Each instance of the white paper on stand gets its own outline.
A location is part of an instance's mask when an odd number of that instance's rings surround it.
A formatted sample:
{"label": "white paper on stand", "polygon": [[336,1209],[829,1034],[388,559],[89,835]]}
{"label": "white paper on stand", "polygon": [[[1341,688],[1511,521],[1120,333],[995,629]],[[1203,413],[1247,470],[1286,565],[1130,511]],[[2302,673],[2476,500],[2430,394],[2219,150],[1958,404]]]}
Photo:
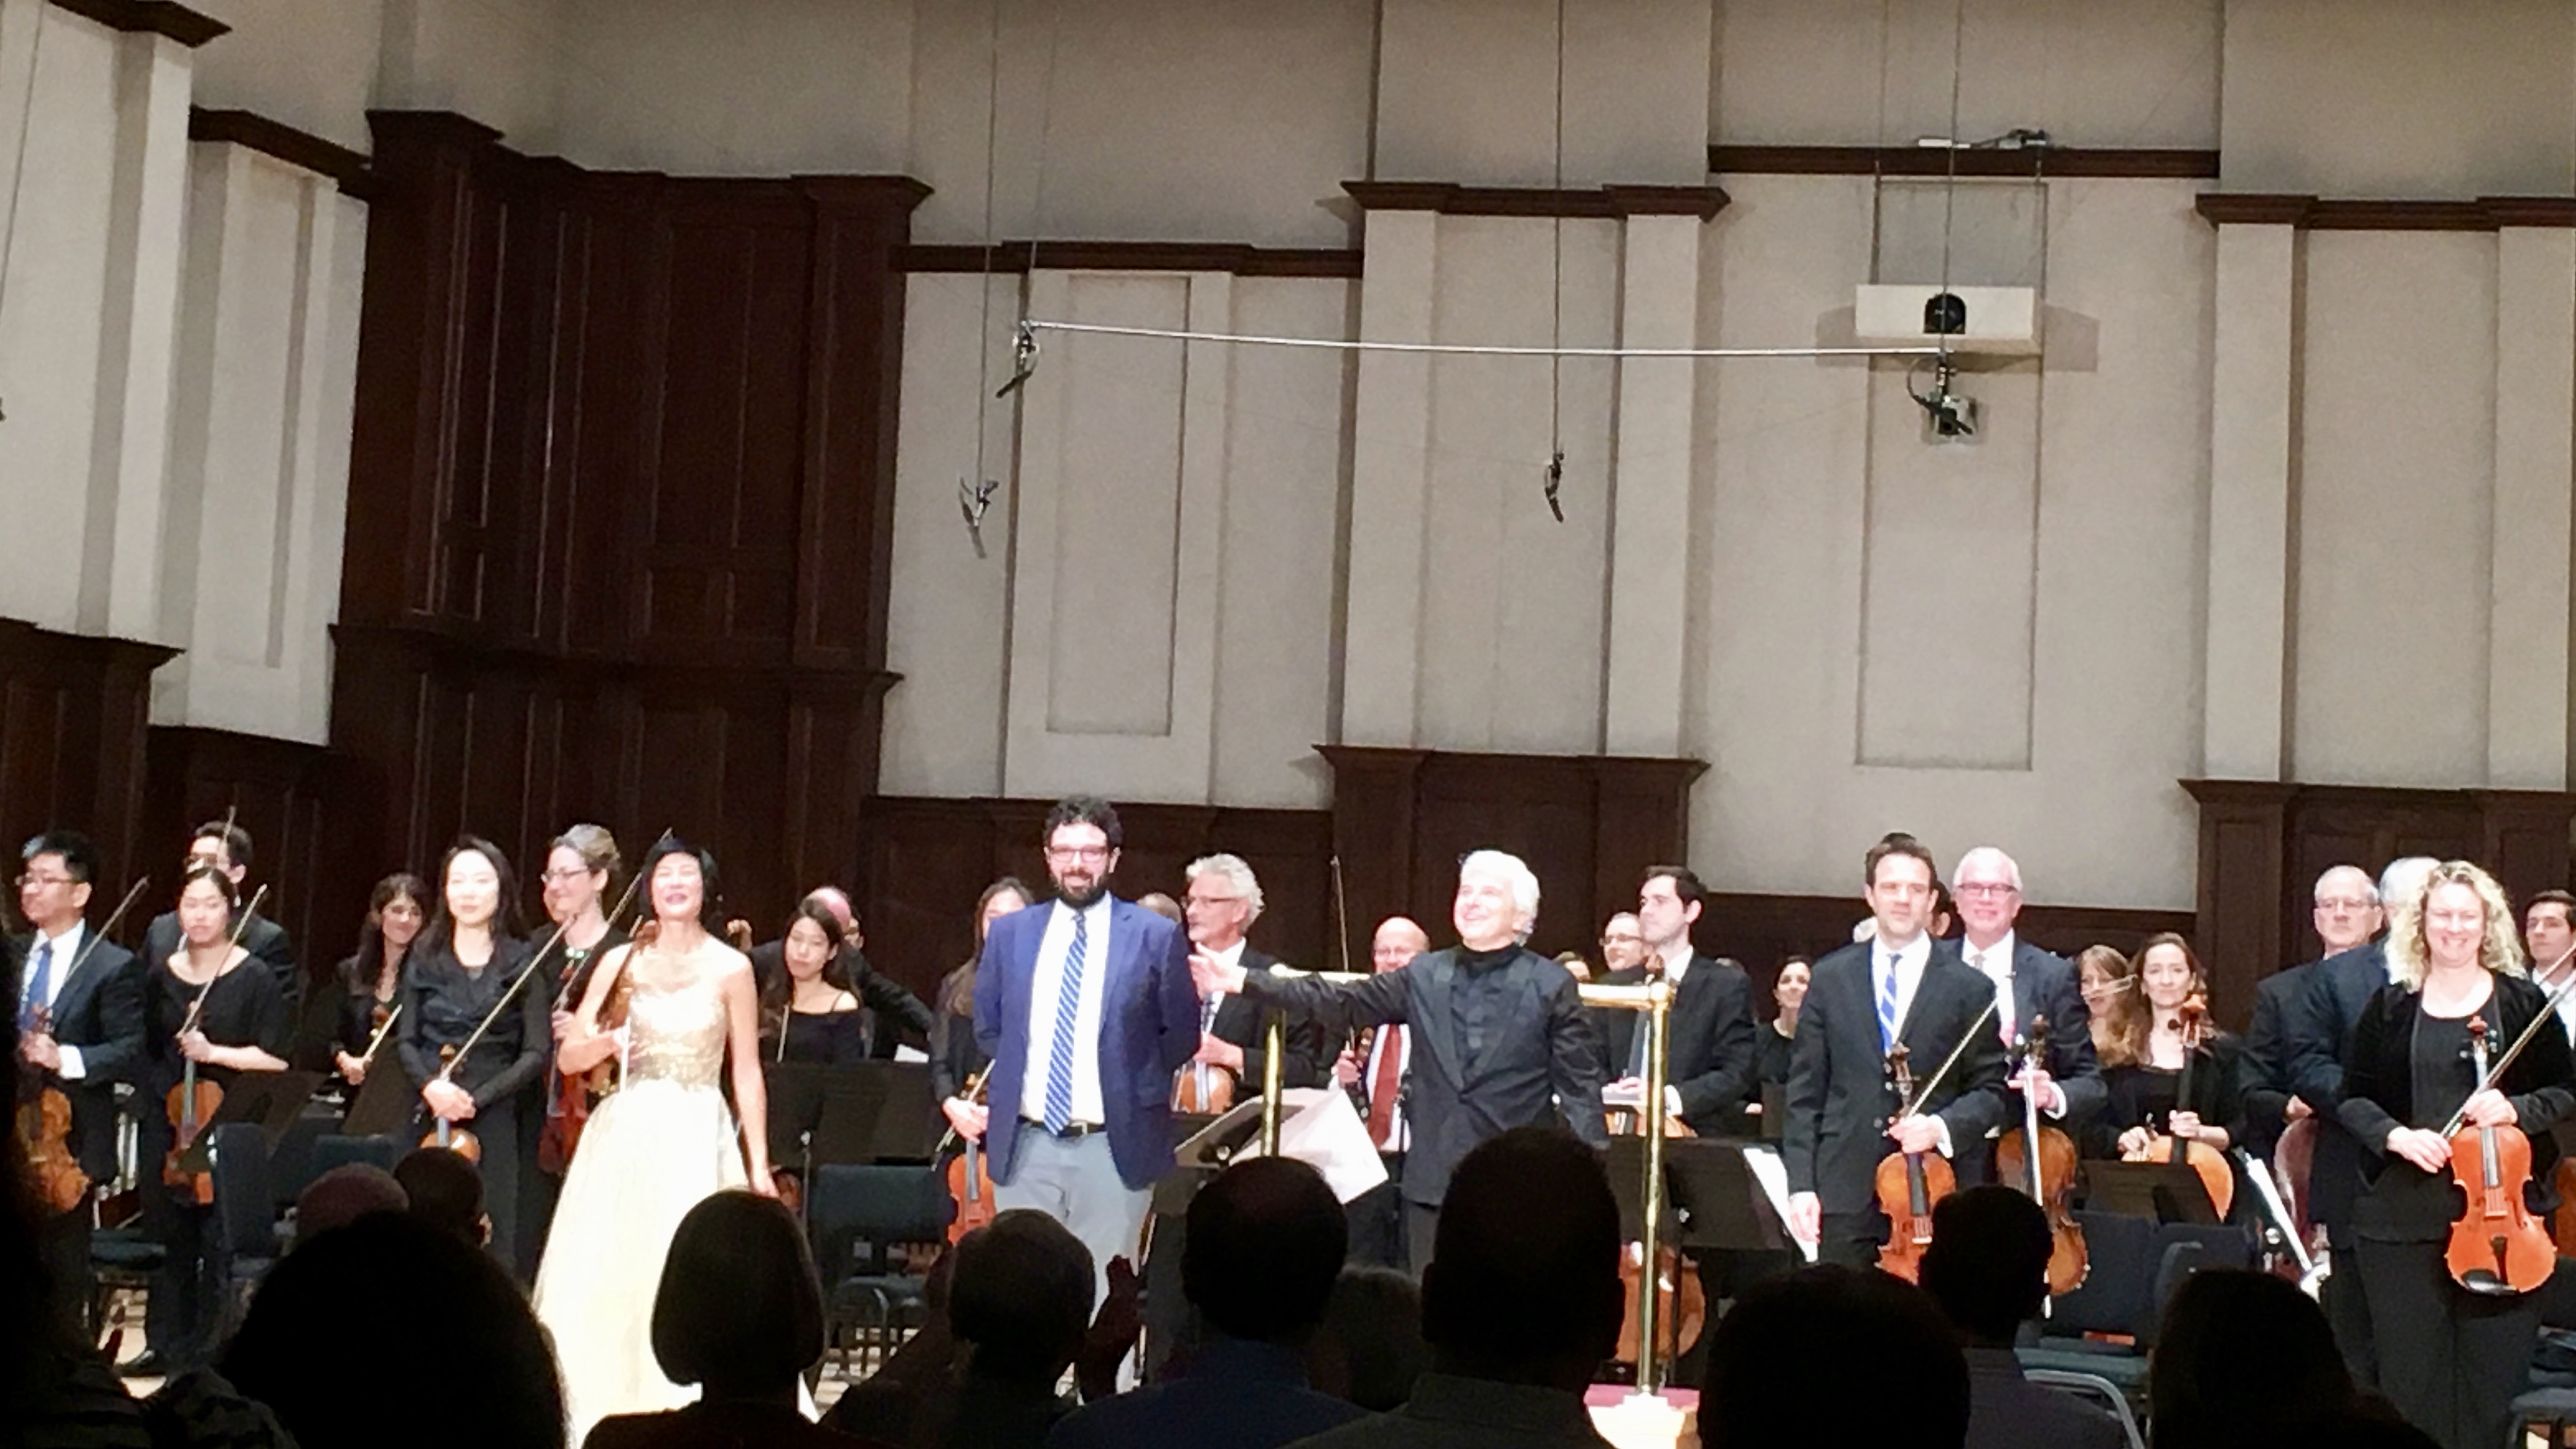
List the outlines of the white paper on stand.
{"label": "white paper on stand", "polygon": [[[1293,1088],[1283,1091],[1280,1155],[1314,1166],[1342,1202],[1347,1203],[1388,1180],[1384,1165],[1349,1095],[1337,1089]],[[1262,1155],[1257,1137],[1237,1153],[1237,1160]]]}
{"label": "white paper on stand", "polygon": [[[1789,1187],[1784,1163],[1775,1150],[1765,1146],[1746,1146],[1743,1155],[1752,1173],[1785,1229],[1793,1220],[1789,1204]],[[1791,1231],[1792,1241],[1810,1264],[1817,1260],[1818,1244],[1798,1237]]]}

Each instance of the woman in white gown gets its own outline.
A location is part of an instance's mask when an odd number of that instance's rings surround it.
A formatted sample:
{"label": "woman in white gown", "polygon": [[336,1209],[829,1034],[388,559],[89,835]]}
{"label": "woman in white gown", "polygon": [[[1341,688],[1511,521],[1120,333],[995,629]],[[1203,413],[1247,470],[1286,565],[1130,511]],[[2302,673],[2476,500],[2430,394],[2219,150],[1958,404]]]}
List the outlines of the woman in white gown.
{"label": "woman in white gown", "polygon": [[[572,1446],[578,1446],[603,1416],[677,1408],[695,1399],[697,1391],[669,1382],[654,1357],[649,1327],[664,1260],[680,1220],[705,1196],[728,1187],[775,1193],[766,1151],[766,1102],[759,1060],[756,991],[750,962],[710,929],[716,896],[715,862],[703,852],[666,837],[640,865],[653,921],[599,963],[558,1052],[559,1070],[581,1073],[613,1055],[623,1058],[622,1086],[591,1115],[571,1163],[535,1288],[534,1309],[552,1337],[561,1369]],[[739,1129],[718,1085],[729,1052]],[[626,1004],[623,1027],[604,1024],[612,999]]]}

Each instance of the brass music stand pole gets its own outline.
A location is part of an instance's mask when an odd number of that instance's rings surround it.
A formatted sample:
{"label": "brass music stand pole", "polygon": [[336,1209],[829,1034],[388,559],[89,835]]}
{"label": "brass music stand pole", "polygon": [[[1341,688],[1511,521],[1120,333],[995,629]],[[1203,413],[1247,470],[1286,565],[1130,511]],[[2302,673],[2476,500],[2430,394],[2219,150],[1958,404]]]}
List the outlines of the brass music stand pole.
{"label": "brass music stand pole", "polygon": [[1639,1279],[1637,1390],[1647,1396],[1659,1393],[1669,1366],[1661,1361],[1658,1290],[1660,1275],[1660,1232],[1665,1193],[1666,1080],[1668,1072],[1668,1016],[1672,987],[1660,976],[1648,984],[1644,1028],[1648,1031],[1643,1115],[1644,1144],[1643,1219],[1640,1245],[1644,1259]]}
{"label": "brass music stand pole", "polygon": [[1263,1071],[1260,1142],[1262,1155],[1275,1157],[1279,1154],[1283,1114],[1282,1103],[1286,1021],[1285,1012],[1275,1007],[1265,1010],[1265,1059]]}

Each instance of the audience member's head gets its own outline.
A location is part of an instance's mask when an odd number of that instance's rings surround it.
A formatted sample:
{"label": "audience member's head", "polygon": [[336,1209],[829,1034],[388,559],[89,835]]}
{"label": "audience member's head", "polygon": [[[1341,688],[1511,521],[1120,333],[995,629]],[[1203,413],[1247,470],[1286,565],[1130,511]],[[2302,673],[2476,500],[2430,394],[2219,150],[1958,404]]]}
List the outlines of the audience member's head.
{"label": "audience member's head", "polygon": [[414,1150],[398,1164],[393,1174],[409,1198],[409,1212],[414,1218],[479,1247],[489,1241],[490,1225],[479,1168],[460,1153],[432,1146]]}
{"label": "audience member's head", "polygon": [[799,1221],[777,1201],[738,1189],[711,1195],[692,1208],[677,1228],[664,1263],[650,1326],[655,1357],[673,1383],[703,1385],[707,1398],[779,1397],[791,1403],[797,1378],[823,1351],[823,1308],[816,1272]]}
{"label": "audience member's head", "polygon": [[1167,893],[1154,890],[1137,897],[1136,904],[1177,924],[1185,924],[1185,914],[1179,902]]}
{"label": "audience member's head", "polygon": [[1552,1129],[1522,1127],[1492,1138],[1467,1155],[1452,1176],[1422,1288],[1424,1334],[1445,1373],[1580,1392],[1615,1347],[1625,1307],[1618,1265],[1622,1250],[1617,1207],[1597,1155],[1571,1136]]}
{"label": "audience member's head", "polygon": [[1088,1248],[1057,1220],[1032,1209],[999,1212],[991,1223],[967,1235],[958,1245],[949,1293],[949,1324],[955,1337],[973,1345],[972,1366],[978,1374],[1016,1382],[1051,1385],[1059,1379],[1080,1348],[1093,1310],[1094,1266]]}
{"label": "audience member's head", "polygon": [[2149,1373],[2150,1412],[2159,1446],[2275,1443],[2352,1409],[2356,1391],[2322,1310],[2291,1282],[2252,1271],[2212,1269],[2193,1274],[2175,1293],[2163,1315]]}
{"label": "audience member's head", "polygon": [[1984,1347],[2010,1347],[2022,1322],[2036,1314],[2047,1295],[2047,1267],[2055,1244],[2043,1209],[2022,1193],[1997,1183],[1956,1192],[1939,1203],[1934,1212],[1933,1242],[1921,1262],[1920,1286],[1970,1343]]}
{"label": "audience member's head", "polygon": [[[564,1413],[553,1353],[518,1287],[489,1255],[402,1213],[377,1213],[314,1239],[280,1261],[261,1284],[241,1328],[222,1358],[221,1371],[245,1396],[269,1405],[302,1449],[451,1449],[463,1443],[491,1449],[564,1449]],[[435,1376],[437,1413],[385,1396],[386,1365],[409,1365]]]}
{"label": "audience member's head", "polygon": [[300,1246],[317,1235],[376,1213],[401,1213],[410,1203],[405,1187],[391,1174],[371,1164],[347,1163],[322,1174],[305,1187],[295,1202],[295,1239]]}
{"label": "audience member's head", "polygon": [[1303,1341],[1321,1320],[1347,1252],[1347,1218],[1337,1197],[1314,1167],[1286,1157],[1261,1157],[1231,1165],[1195,1195],[1188,1209],[1182,1265],[1183,1293],[1210,1327],[1233,1338],[1293,1344]]}
{"label": "audience member's head", "polygon": [[1966,1440],[1971,1390],[1964,1356],[1940,1314],[1920,1291],[1884,1273],[1826,1265],[1807,1268],[1755,1286],[1712,1329],[1699,1432],[1707,1449],[1759,1449],[1816,1444],[1823,1424],[1852,1441],[1888,1449],[1955,1449]]}
{"label": "audience member's head", "polygon": [[1378,1267],[1343,1268],[1326,1307],[1324,1319],[1308,1345],[1306,1362],[1314,1388],[1373,1412],[1391,1412],[1409,1399],[1416,1379],[1428,1366],[1430,1354],[1422,1335],[1420,1292],[1411,1278],[1397,1269]]}

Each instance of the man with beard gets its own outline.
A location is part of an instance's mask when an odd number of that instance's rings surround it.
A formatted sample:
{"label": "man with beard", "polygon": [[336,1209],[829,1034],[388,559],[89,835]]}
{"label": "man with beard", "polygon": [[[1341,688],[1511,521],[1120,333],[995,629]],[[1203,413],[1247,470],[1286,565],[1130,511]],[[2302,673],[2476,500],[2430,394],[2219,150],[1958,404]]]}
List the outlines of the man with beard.
{"label": "man with beard", "polygon": [[998,1209],[1035,1209],[1063,1223],[1091,1252],[1100,1302],[1113,1256],[1136,1262],[1136,1242],[1154,1184],[1175,1165],[1167,1095],[1172,1077],[1201,1047],[1200,1010],[1185,939],[1174,923],[1107,893],[1123,836],[1117,813],[1103,799],[1078,795],[1058,801],[1044,821],[1044,853],[1057,898],[1046,907],[1018,912],[993,923],[978,964],[974,998],[977,1041],[991,1057],[986,1138]]}

